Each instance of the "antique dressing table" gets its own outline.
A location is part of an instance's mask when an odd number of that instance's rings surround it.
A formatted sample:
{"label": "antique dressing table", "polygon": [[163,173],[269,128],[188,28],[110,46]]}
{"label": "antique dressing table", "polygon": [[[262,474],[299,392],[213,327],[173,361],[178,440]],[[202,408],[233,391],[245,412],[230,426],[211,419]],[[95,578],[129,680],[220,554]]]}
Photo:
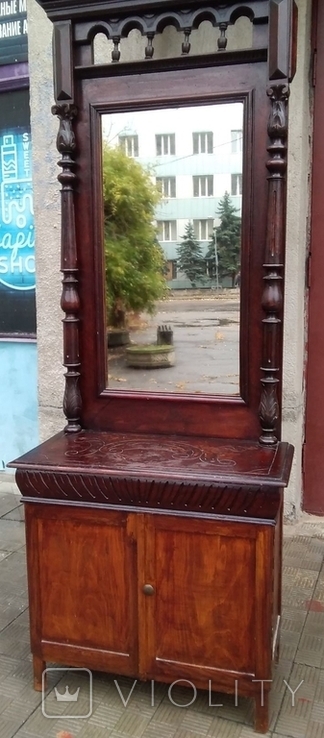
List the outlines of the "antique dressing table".
{"label": "antique dressing table", "polygon": [[[64,412],[68,423],[63,431],[14,462],[17,483],[25,501],[31,636],[35,689],[41,689],[42,673],[47,661],[171,683],[182,678],[201,688],[242,695],[255,699],[255,730],[267,732],[273,661],[278,658],[281,603],[281,567],[283,488],[288,484],[293,448],[280,440],[287,144],[289,85],[295,70],[296,8],[293,0],[252,0],[205,3],[195,0],[88,0],[38,0],[53,23],[55,105],[52,112],[59,118],[58,144],[62,201],[62,295],[65,379]],[[239,104],[242,111],[243,151],[243,181],[240,271],[239,376],[236,392],[150,390],[153,385],[115,388],[109,370],[112,354],[107,357],[105,287],[104,231],[102,191],[102,143],[105,129],[123,131],[135,140],[137,115],[157,113],[156,135],[164,136],[163,147],[174,125],[171,117],[186,109],[202,112],[200,130],[206,131],[205,117]],[[249,28],[247,47],[230,46],[231,31],[243,20]],[[96,60],[96,34],[107,36],[107,51]],[[126,44],[135,29],[141,56],[127,52]],[[161,39],[174,26],[173,43],[164,55]],[[197,35],[208,24],[212,50]],[[204,174],[202,159],[193,176]],[[167,110],[169,129],[161,124]],[[203,220],[215,215],[205,210]]]}

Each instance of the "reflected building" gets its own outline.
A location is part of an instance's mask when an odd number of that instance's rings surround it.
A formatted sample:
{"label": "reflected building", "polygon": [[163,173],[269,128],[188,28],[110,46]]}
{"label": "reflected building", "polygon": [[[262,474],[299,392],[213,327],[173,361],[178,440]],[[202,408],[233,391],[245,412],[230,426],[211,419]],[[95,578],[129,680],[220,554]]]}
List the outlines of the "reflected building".
{"label": "reflected building", "polygon": [[193,224],[195,234],[205,256],[214,229],[219,223],[218,210],[219,202],[227,191],[233,204],[241,214],[242,186],[243,110],[243,104],[228,103],[215,105],[144,111],[103,116],[103,137],[109,144],[121,146],[127,155],[134,158],[143,166],[149,170],[153,179],[161,190],[162,199],[155,210],[159,241],[163,249],[167,263],[167,275],[169,286],[173,289],[186,289],[192,286],[186,276],[179,271],[177,266],[178,248],[189,221]]}

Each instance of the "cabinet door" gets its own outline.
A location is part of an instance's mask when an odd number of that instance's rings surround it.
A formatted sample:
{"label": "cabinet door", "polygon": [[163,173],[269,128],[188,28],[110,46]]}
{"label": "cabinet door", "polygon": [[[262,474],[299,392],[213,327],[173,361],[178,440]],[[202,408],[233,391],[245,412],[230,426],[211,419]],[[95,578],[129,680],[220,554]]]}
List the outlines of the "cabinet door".
{"label": "cabinet door", "polygon": [[148,677],[168,680],[184,678],[193,680],[196,686],[208,686],[209,678],[220,686],[233,688],[234,679],[242,677],[251,682],[253,677],[267,678],[270,668],[271,644],[271,592],[272,586],[270,552],[267,546],[267,531],[258,531],[257,525],[152,515],[146,517],[145,576],[141,585],[151,585],[155,591],[146,595],[142,588],[141,597],[140,638],[141,674]]}
{"label": "cabinet door", "polygon": [[125,674],[135,674],[137,667],[137,600],[136,577],[136,548],[132,531],[133,517],[121,512],[75,508],[62,506],[27,504],[26,519],[32,643],[33,653],[49,661],[64,662],[72,666],[84,666]]}

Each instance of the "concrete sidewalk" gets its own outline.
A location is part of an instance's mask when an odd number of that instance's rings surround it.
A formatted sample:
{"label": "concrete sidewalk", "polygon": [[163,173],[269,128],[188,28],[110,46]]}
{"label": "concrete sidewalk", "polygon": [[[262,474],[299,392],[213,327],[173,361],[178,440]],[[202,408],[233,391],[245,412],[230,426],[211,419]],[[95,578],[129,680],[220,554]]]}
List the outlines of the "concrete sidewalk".
{"label": "concrete sidewalk", "polygon": [[[248,738],[255,735],[252,725],[253,707],[251,701],[241,698],[236,708],[233,697],[214,694],[211,701],[223,706],[209,706],[207,693],[199,691],[191,706],[182,706],[194,699],[193,690],[173,686],[170,700],[168,686],[155,684],[154,705],[150,684],[137,683],[132,692],[133,680],[114,676],[97,673],[93,674],[93,697],[92,714],[84,718],[89,712],[89,675],[60,670],[49,675],[49,688],[43,707],[49,717],[43,716],[41,694],[33,690],[29,639],[28,606],[25,563],[23,509],[13,483],[0,481],[0,738],[56,738],[60,731],[67,731],[75,738],[222,738]],[[272,693],[272,712],[269,736],[290,736],[294,738],[324,738],[324,520],[306,516],[296,525],[285,526],[283,612],[280,662],[276,670]],[[58,702],[54,691],[55,683],[61,695],[68,684],[72,695],[81,688],[77,702]]]}

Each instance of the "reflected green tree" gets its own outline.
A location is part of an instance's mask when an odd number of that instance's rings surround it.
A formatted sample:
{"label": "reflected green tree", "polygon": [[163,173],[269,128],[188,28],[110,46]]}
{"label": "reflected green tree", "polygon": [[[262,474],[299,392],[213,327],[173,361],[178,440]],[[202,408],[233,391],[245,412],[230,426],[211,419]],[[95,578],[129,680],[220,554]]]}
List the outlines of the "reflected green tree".
{"label": "reflected green tree", "polygon": [[178,255],[177,264],[179,270],[184,273],[191,283],[193,288],[194,288],[204,279],[206,272],[205,260],[200,242],[196,239],[192,222],[188,222],[185,227],[185,231],[182,239],[182,243],[178,246],[177,251]]}
{"label": "reflected green tree", "polygon": [[241,254],[241,218],[236,214],[240,211],[233,204],[229,193],[226,191],[219,203],[217,214],[220,220],[220,224],[216,229],[216,239],[217,249],[215,254],[215,233],[211,235],[206,258],[208,265],[208,270],[210,278],[215,278],[216,266],[216,257],[218,260],[218,270],[220,279],[230,276],[233,287],[240,270]]}
{"label": "reflected green tree", "polygon": [[156,229],[154,225],[155,211],[160,195],[149,174],[142,166],[124,153],[121,148],[104,145],[103,152],[103,191],[105,263],[107,319],[109,327],[123,328],[127,325],[127,312],[139,312],[144,310],[150,313],[154,312],[155,303],[165,295],[167,289],[165,277],[165,261],[163,252],[157,240]]}

